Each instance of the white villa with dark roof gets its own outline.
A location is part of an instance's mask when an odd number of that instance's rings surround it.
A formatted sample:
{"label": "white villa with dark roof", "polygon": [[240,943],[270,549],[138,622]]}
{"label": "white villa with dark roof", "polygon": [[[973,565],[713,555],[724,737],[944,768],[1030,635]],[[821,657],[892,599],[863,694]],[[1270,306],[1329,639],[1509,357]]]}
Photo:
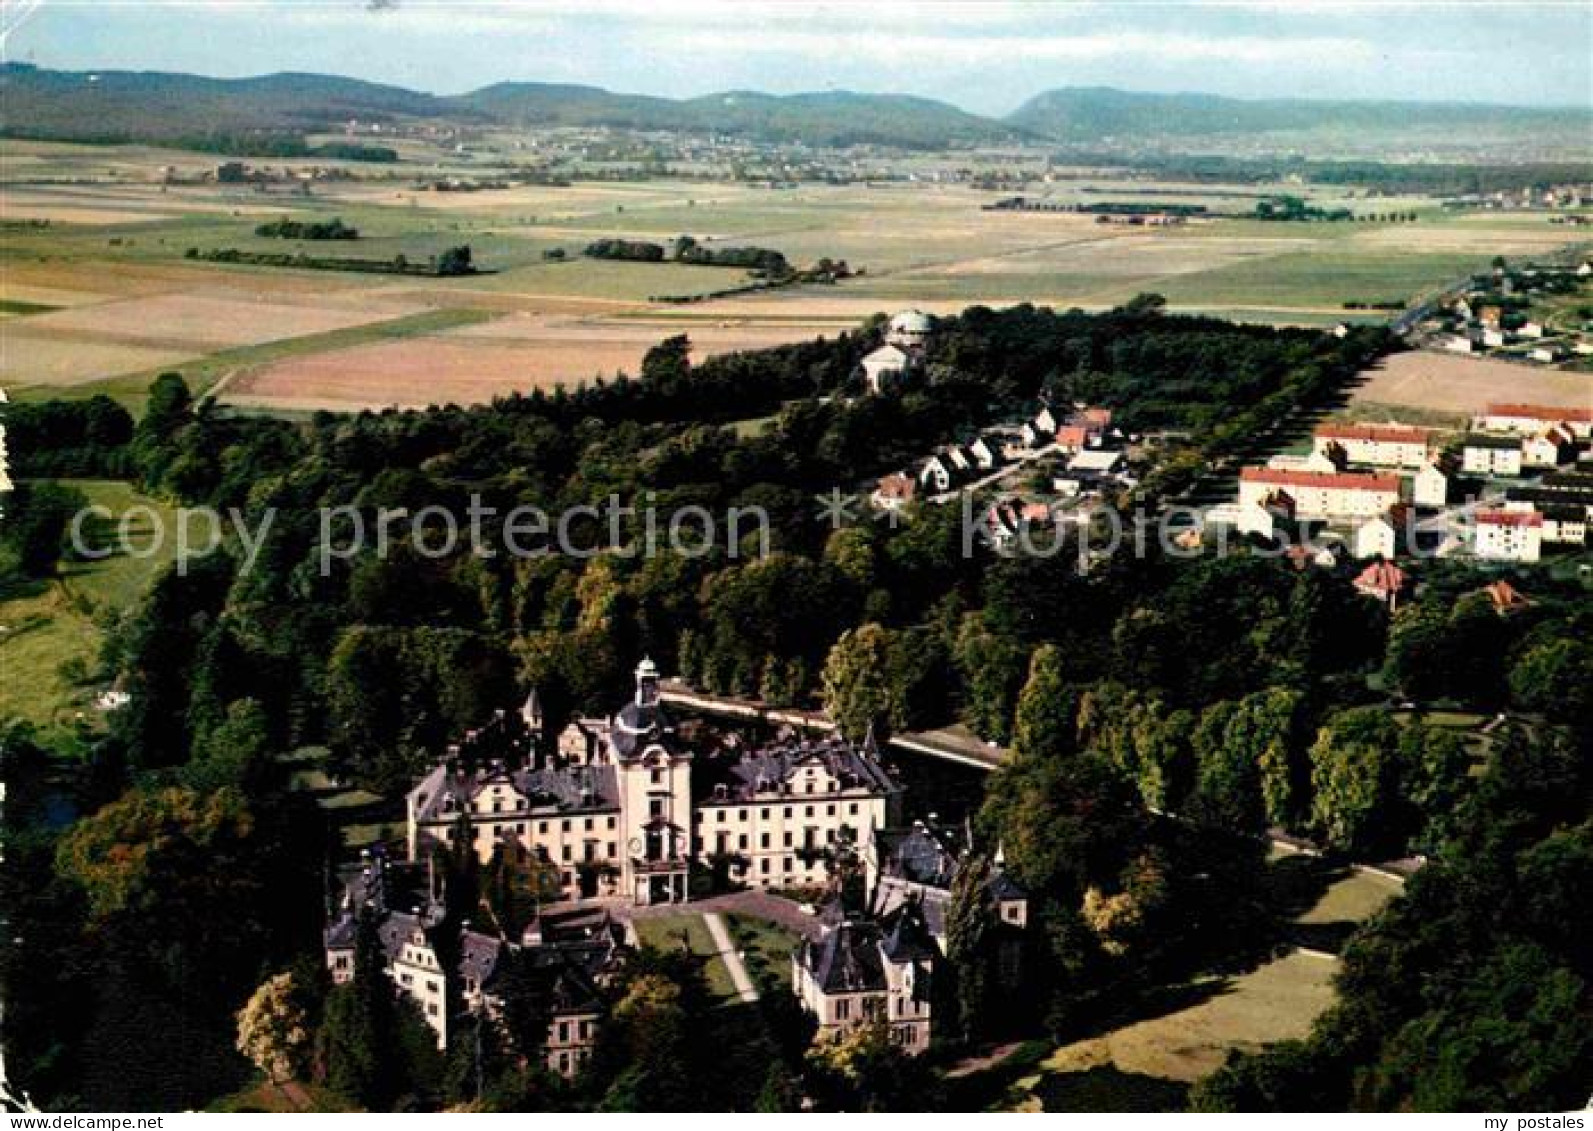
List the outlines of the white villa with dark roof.
{"label": "white villa with dark roof", "polygon": [[[523,963],[526,979],[548,1008],[549,1029],[541,1052],[547,1069],[571,1078],[590,1056],[604,1010],[600,987],[616,970],[626,946],[624,929],[603,910],[538,917],[517,941],[449,920],[431,869],[391,864],[380,856],[369,859],[346,883],[340,903],[323,934],[325,960],[334,985],[353,979],[361,918],[369,915],[387,972],[399,992],[412,1000],[435,1035],[438,1047],[446,1048],[455,1023],[467,1016],[498,1018],[503,1010],[504,975],[511,963]],[[442,954],[454,954],[453,965],[445,967]]]}
{"label": "white villa with dark roof", "polygon": [[916,903],[908,903],[882,918],[844,915],[825,925],[819,939],[802,941],[792,960],[792,989],[805,1009],[817,1019],[820,1036],[836,1035],[866,1024],[883,1023],[888,1026],[891,1042],[914,1056],[928,1050],[931,1035],[932,983],[939,952]]}

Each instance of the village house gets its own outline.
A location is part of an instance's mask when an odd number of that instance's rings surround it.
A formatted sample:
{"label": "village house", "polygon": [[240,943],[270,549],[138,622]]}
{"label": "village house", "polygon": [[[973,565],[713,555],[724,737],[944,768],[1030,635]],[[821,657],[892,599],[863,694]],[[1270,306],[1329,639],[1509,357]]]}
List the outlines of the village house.
{"label": "village house", "polygon": [[1499,579],[1484,586],[1482,591],[1487,595],[1495,612],[1503,616],[1521,611],[1531,606],[1532,601],[1504,579]]}
{"label": "village house", "polygon": [[1354,588],[1363,595],[1377,600],[1385,606],[1391,614],[1397,610],[1399,600],[1409,587],[1410,579],[1406,572],[1387,560],[1373,563],[1361,571],[1353,581]]}
{"label": "village house", "polygon": [[1416,506],[1438,509],[1444,508],[1449,501],[1452,472],[1443,460],[1430,460],[1422,465],[1412,479],[1412,500]]}
{"label": "village house", "polygon": [[[657,668],[645,659],[636,671],[636,695],[609,720],[580,720],[559,737],[558,753],[542,754],[539,718],[502,714],[428,774],[408,795],[409,859],[422,860],[434,846],[472,847],[483,864],[502,853],[510,863],[549,875],[567,900],[613,895],[641,904],[684,901],[691,863],[713,855],[730,855],[733,878],[762,887],[825,881],[832,850],[844,840],[859,843],[890,822],[901,791],[879,763],[877,749],[832,738],[808,740],[783,736],[757,749],[729,746],[695,753],[684,745],[659,699]],[[564,750],[589,752],[583,762],[564,755]]]}
{"label": "village house", "polygon": [[944,494],[966,478],[967,461],[954,458],[949,451],[942,451],[931,456],[920,466],[918,474],[918,484],[932,494]]}
{"label": "village house", "polygon": [[903,473],[897,472],[881,478],[870,498],[872,505],[879,510],[897,513],[915,501],[917,490],[917,484],[915,480]]}
{"label": "village house", "polygon": [[1542,539],[1544,543],[1577,546],[1586,545],[1589,525],[1588,507],[1571,504],[1557,504],[1551,503],[1542,505],[1539,510],[1543,520]]}
{"label": "village house", "polygon": [[1353,539],[1353,554],[1358,559],[1377,558],[1392,559],[1406,550],[1410,535],[1409,522],[1409,512],[1403,507],[1394,507],[1386,514],[1373,517],[1355,528]]}
{"label": "village house", "polygon": [[867,354],[861,361],[866,387],[871,394],[880,395],[903,385],[914,361],[907,352],[894,345],[886,344]]}
{"label": "village house", "polygon": [[1539,469],[1554,468],[1571,460],[1575,451],[1577,440],[1567,424],[1557,424],[1522,442],[1522,462],[1525,467]]}
{"label": "village house", "polygon": [[1475,525],[1474,532],[1473,552],[1479,559],[1528,563],[1540,561],[1541,552],[1543,519],[1536,511],[1492,509],[1477,512],[1473,517]]}
{"label": "village house", "polygon": [[1401,501],[1399,476],[1388,473],[1336,473],[1251,466],[1240,469],[1239,502],[1241,507],[1264,503],[1273,493],[1281,491],[1292,500],[1295,516],[1300,519],[1333,519],[1370,518],[1384,513]]}
{"label": "village house", "polygon": [[1490,404],[1476,423],[1478,430],[1488,432],[1505,432],[1523,434],[1538,434],[1557,424],[1564,423],[1578,439],[1588,439],[1593,433],[1593,406],[1552,406],[1510,403],[1506,404]]}
{"label": "village house", "polygon": [[933,978],[940,954],[916,903],[908,903],[881,917],[833,912],[818,938],[803,941],[792,958],[792,988],[803,1008],[817,1020],[820,1037],[843,1033],[858,1026],[880,1022],[887,1024],[891,1042],[913,1056],[928,1050],[931,1034]]}
{"label": "village house", "polygon": [[1429,429],[1400,425],[1323,424],[1316,429],[1313,439],[1313,450],[1322,451],[1331,445],[1342,447],[1348,464],[1398,468],[1419,468],[1425,464],[1429,456],[1430,434]]}
{"label": "village house", "polygon": [[1091,441],[1092,432],[1088,426],[1081,424],[1063,424],[1057,428],[1054,434],[1054,439],[1059,448],[1066,453],[1074,453],[1080,451],[1088,445]]}
{"label": "village house", "polygon": [[877,396],[901,386],[910,374],[922,364],[926,342],[933,326],[928,316],[916,310],[906,310],[893,315],[887,324],[883,344],[863,358],[861,363],[866,389]]}
{"label": "village house", "polygon": [[1519,476],[1522,470],[1522,441],[1517,437],[1481,434],[1472,434],[1465,437],[1462,449],[1462,467],[1467,474],[1512,477]]}

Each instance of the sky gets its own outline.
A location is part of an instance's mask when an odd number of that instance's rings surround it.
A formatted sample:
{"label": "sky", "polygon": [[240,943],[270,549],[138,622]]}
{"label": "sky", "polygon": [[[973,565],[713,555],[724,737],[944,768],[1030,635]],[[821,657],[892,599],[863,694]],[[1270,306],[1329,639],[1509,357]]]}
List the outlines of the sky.
{"label": "sky", "polygon": [[1121,0],[1114,3],[984,0],[849,0],[816,4],[782,0],[107,0],[3,0],[6,59],[71,70],[136,69],[237,76],[288,70],[341,74],[440,93],[457,93],[504,80],[580,82],[620,91],[686,97],[736,88],[782,93],[831,89],[908,93],[943,99],[980,114],[1005,114],[1039,91],[1062,86],[1106,86],[1157,92],[1199,91],[1233,96],[1426,100],[1593,107],[1593,2],[1515,3],[1508,0],[1426,4]]}

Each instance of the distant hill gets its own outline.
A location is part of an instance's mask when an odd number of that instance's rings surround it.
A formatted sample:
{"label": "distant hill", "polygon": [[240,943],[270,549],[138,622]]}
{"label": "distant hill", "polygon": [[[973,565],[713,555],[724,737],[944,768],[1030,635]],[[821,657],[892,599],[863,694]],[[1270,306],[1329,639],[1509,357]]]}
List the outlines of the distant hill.
{"label": "distant hill", "polygon": [[350,118],[385,122],[406,118],[481,117],[471,111],[429,94],[352,79],[314,74],[283,73],[244,79],[218,79],[166,72],[63,72],[10,63],[0,68],[0,130],[65,139],[117,139],[163,141],[217,134],[299,134],[337,128]]}
{"label": "distant hill", "polygon": [[301,134],[338,128],[350,118],[383,123],[420,120],[480,124],[604,126],[714,133],[817,145],[875,144],[915,149],[936,149],[1011,139],[1019,132],[1012,127],[927,98],[838,92],[776,96],[751,92],[728,92],[687,100],[620,94],[589,86],[535,83],[501,83],[459,96],[442,97],[358,80],[322,75],[285,73],[246,79],[219,79],[159,72],[62,72],[13,63],[0,68],[0,131],[59,139],[169,141],[215,135]]}
{"label": "distant hill", "polygon": [[1593,122],[1589,111],[1571,108],[1545,109],[1447,103],[1286,100],[1244,100],[1204,94],[1146,94],[1099,87],[1061,88],[1038,94],[1005,119],[1010,125],[1057,141],[1091,143],[1119,140],[1173,139],[1329,129],[1390,131],[1437,127],[1464,129],[1588,129]]}
{"label": "distant hill", "polygon": [[458,96],[441,96],[338,76],[286,73],[240,79],[217,79],[185,74],[117,71],[66,72],[8,63],[0,67],[0,130],[8,134],[85,141],[145,141],[184,144],[243,153],[282,154],[284,140],[338,129],[352,117],[365,122],[596,126],[729,135],[753,139],[824,146],[868,144],[930,151],[1026,139],[1075,144],[1159,142],[1333,129],[1396,134],[1424,130],[1471,136],[1488,131],[1509,141],[1548,132],[1584,138],[1593,118],[1586,110],[1389,102],[1252,101],[1197,94],[1140,94],[1104,88],[1064,88],[1037,95],[1003,121],[973,115],[945,102],[913,96],[840,91],[784,95],[734,90],[686,100],[618,93],[591,86],[526,82],[500,83]]}
{"label": "distant hill", "polygon": [[834,146],[873,144],[921,149],[997,142],[1016,138],[1022,131],[934,100],[908,96],[864,94],[841,91],[778,96],[748,91],[731,91],[684,100],[612,93],[595,87],[532,83],[503,83],[461,96],[454,101],[514,124],[595,125],[724,134],[772,141]]}

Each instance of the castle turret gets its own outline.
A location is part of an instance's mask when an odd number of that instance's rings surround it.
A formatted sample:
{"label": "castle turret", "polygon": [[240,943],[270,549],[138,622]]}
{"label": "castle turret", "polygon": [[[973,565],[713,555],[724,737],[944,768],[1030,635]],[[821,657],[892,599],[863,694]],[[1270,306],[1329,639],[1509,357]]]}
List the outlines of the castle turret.
{"label": "castle turret", "polygon": [[635,702],[638,707],[652,707],[658,702],[658,686],[659,676],[656,664],[649,658],[644,658],[638,665],[635,672],[636,684]]}

